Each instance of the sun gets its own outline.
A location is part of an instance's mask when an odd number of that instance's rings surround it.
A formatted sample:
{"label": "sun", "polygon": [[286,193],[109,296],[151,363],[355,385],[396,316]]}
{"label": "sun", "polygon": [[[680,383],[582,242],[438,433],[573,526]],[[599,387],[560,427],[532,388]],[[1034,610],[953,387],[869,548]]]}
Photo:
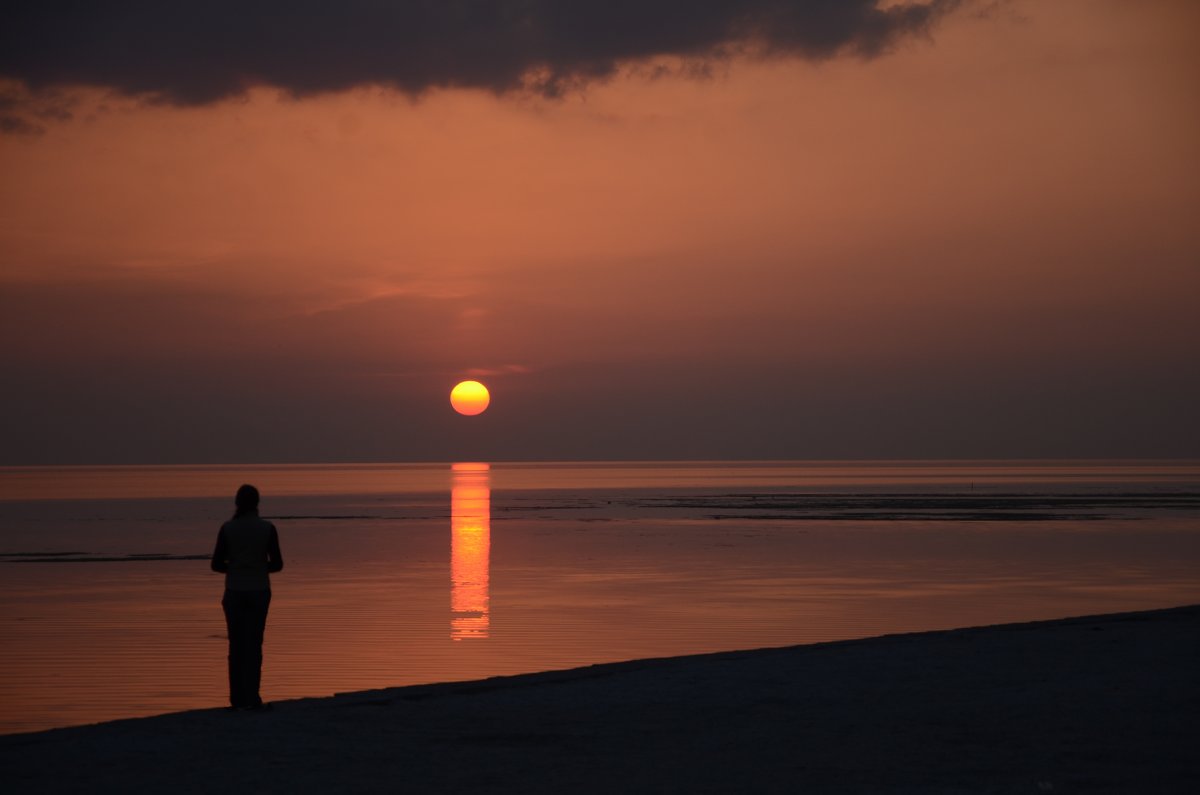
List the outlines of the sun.
{"label": "sun", "polygon": [[458,413],[469,416],[477,415],[485,411],[490,402],[490,395],[488,390],[482,383],[472,380],[459,382],[452,390],[450,396],[451,405]]}

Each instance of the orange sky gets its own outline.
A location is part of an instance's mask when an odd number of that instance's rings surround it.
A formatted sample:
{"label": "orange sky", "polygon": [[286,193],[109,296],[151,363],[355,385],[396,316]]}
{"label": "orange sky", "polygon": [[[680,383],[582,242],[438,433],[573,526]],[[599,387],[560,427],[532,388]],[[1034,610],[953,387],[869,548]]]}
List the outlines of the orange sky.
{"label": "orange sky", "polygon": [[[176,108],[93,89],[71,89],[71,120],[41,119],[42,132],[0,134],[0,354],[11,377],[0,413],[5,463],[697,457],[1200,456],[1198,349],[1200,278],[1200,8],[1188,1],[1069,0],[966,6],[877,59],[722,61],[708,77],[652,76],[646,63],[561,98],[436,89],[415,98],[373,86],[294,99],[266,86],[218,103]],[[493,406],[477,419],[455,416],[446,400],[451,385],[476,376],[493,390]]]}

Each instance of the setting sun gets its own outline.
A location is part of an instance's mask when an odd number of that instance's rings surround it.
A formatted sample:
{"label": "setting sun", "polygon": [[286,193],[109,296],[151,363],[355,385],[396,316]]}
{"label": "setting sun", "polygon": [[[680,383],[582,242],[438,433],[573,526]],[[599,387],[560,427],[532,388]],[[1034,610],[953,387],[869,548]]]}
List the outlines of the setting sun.
{"label": "setting sun", "polygon": [[470,380],[458,383],[451,392],[450,397],[451,404],[458,413],[469,416],[477,415],[485,411],[490,402],[490,396],[486,387],[478,381]]}

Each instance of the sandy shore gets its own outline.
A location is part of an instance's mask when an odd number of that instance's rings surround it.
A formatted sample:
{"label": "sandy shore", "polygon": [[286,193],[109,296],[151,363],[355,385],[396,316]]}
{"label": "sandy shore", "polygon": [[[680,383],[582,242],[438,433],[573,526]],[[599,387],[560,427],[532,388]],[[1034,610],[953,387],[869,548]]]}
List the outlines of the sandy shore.
{"label": "sandy shore", "polygon": [[897,636],[837,643],[614,664],[476,682],[408,687],[278,703],[269,714],[233,713],[212,709],[0,738],[0,762],[7,792],[119,791],[282,792],[543,792],[1092,793],[1200,793],[1200,605],[1165,610]]}

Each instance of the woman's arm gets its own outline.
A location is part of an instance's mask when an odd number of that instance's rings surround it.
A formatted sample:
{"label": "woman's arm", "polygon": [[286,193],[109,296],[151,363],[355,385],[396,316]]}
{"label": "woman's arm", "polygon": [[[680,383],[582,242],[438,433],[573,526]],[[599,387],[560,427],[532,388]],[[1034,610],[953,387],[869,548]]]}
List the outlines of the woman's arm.
{"label": "woman's arm", "polygon": [[228,569],[228,554],[225,536],[224,527],[218,532],[218,537],[211,561],[211,567],[214,572],[222,573],[226,573]]}
{"label": "woman's arm", "polygon": [[281,571],[283,567],[283,560],[280,548],[278,534],[273,524],[268,541],[268,572],[272,573]]}

